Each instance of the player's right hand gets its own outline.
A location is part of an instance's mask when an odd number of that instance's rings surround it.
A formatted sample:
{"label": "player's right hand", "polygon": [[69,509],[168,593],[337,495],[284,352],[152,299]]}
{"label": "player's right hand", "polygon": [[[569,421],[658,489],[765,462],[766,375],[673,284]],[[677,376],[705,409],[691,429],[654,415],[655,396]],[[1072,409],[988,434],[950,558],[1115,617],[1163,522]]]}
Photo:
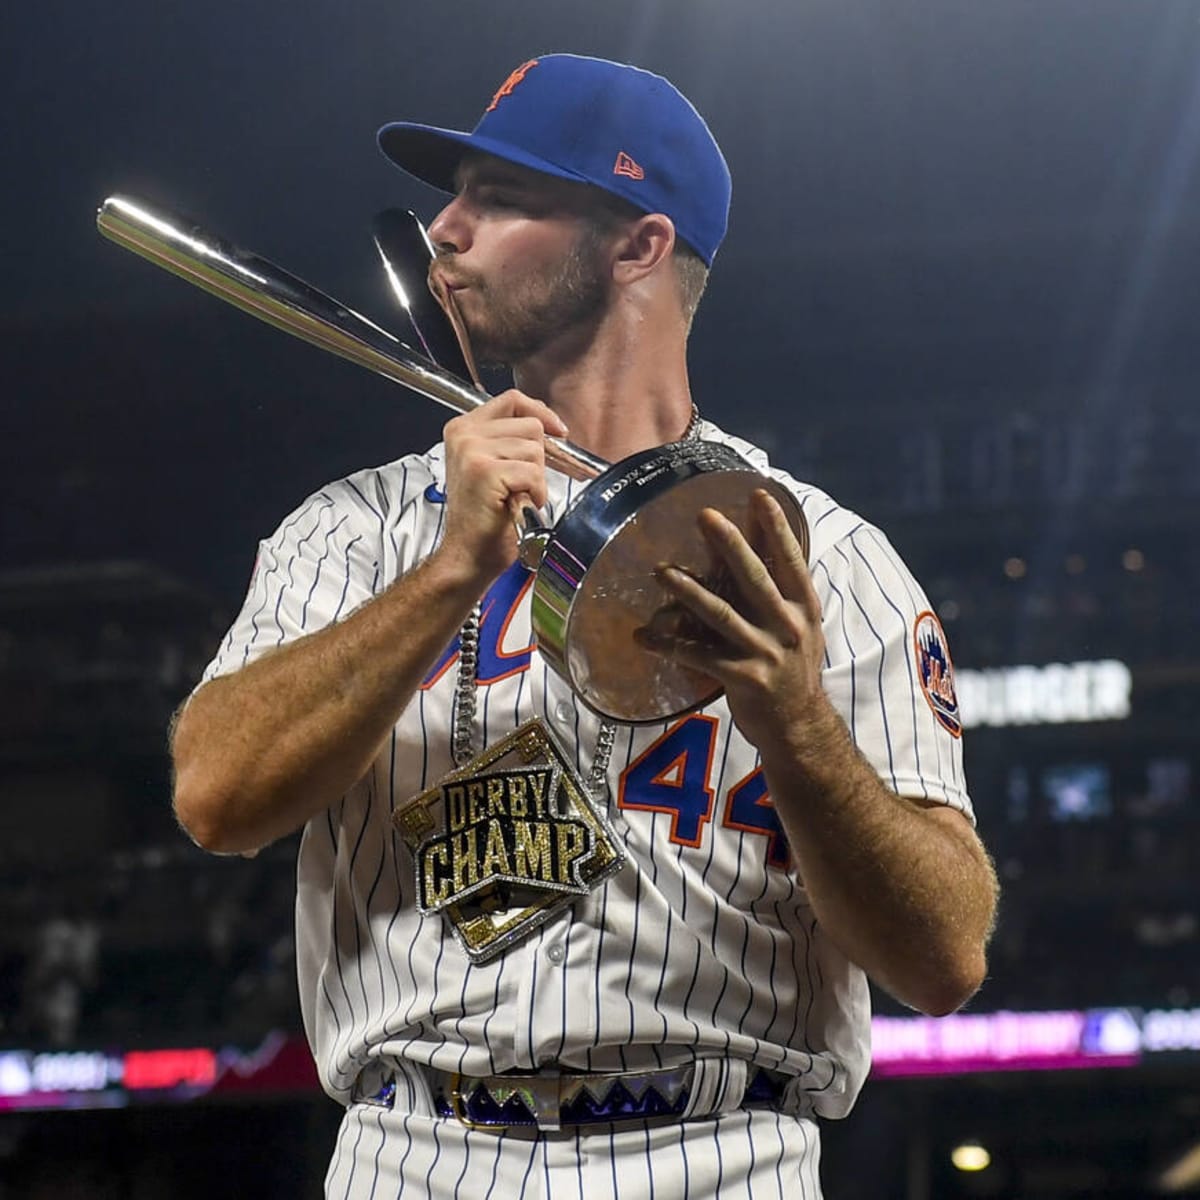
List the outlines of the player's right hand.
{"label": "player's right hand", "polygon": [[514,517],[526,502],[539,509],[547,500],[544,447],[546,435],[566,436],[566,425],[546,404],[512,388],[469,413],[454,418],[445,425],[447,514],[445,535],[439,553],[451,557],[466,574],[476,574],[484,588],[515,560],[518,546]]}

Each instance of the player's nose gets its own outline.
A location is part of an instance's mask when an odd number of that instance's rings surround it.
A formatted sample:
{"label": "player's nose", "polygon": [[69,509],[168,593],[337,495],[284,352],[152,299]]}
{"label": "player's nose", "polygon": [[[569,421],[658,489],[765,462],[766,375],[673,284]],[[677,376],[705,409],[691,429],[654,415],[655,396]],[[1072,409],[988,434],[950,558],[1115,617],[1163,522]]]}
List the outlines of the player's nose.
{"label": "player's nose", "polygon": [[437,249],[442,252],[463,253],[471,244],[470,221],[463,198],[457,195],[441,210],[428,227],[428,234]]}

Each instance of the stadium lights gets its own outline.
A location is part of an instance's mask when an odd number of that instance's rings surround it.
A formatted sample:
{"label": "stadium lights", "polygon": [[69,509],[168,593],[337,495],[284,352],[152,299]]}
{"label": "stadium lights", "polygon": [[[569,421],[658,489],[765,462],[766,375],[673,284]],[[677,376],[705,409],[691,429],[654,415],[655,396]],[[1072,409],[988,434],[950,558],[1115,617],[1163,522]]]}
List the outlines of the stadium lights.
{"label": "stadium lights", "polygon": [[961,1172],[978,1172],[986,1169],[991,1163],[991,1156],[986,1147],[976,1140],[972,1139],[959,1144],[952,1149],[950,1157],[953,1165]]}

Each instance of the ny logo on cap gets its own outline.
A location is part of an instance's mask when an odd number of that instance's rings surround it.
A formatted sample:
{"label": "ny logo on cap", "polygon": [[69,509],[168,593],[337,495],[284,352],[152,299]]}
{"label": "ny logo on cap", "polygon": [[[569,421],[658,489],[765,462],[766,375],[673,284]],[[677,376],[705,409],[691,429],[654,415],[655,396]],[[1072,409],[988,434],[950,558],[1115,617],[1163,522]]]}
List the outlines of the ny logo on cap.
{"label": "ny logo on cap", "polygon": [[514,70],[499,88],[493,97],[491,102],[485,112],[491,112],[496,108],[500,100],[511,94],[523,80],[530,69],[537,65],[539,60],[535,59],[526,62]]}

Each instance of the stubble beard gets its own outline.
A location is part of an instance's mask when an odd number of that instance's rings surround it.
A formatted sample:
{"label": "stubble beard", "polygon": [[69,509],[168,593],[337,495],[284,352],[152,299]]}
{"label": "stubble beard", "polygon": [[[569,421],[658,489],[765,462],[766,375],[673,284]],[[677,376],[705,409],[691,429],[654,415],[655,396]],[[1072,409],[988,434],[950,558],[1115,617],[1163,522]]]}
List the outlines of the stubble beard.
{"label": "stubble beard", "polygon": [[485,280],[471,280],[476,302],[486,315],[475,315],[467,322],[472,348],[479,362],[487,368],[512,368],[546,350],[551,344],[595,321],[607,306],[609,277],[601,253],[602,243],[595,232],[585,229],[550,278],[528,278],[509,290],[501,290]]}

